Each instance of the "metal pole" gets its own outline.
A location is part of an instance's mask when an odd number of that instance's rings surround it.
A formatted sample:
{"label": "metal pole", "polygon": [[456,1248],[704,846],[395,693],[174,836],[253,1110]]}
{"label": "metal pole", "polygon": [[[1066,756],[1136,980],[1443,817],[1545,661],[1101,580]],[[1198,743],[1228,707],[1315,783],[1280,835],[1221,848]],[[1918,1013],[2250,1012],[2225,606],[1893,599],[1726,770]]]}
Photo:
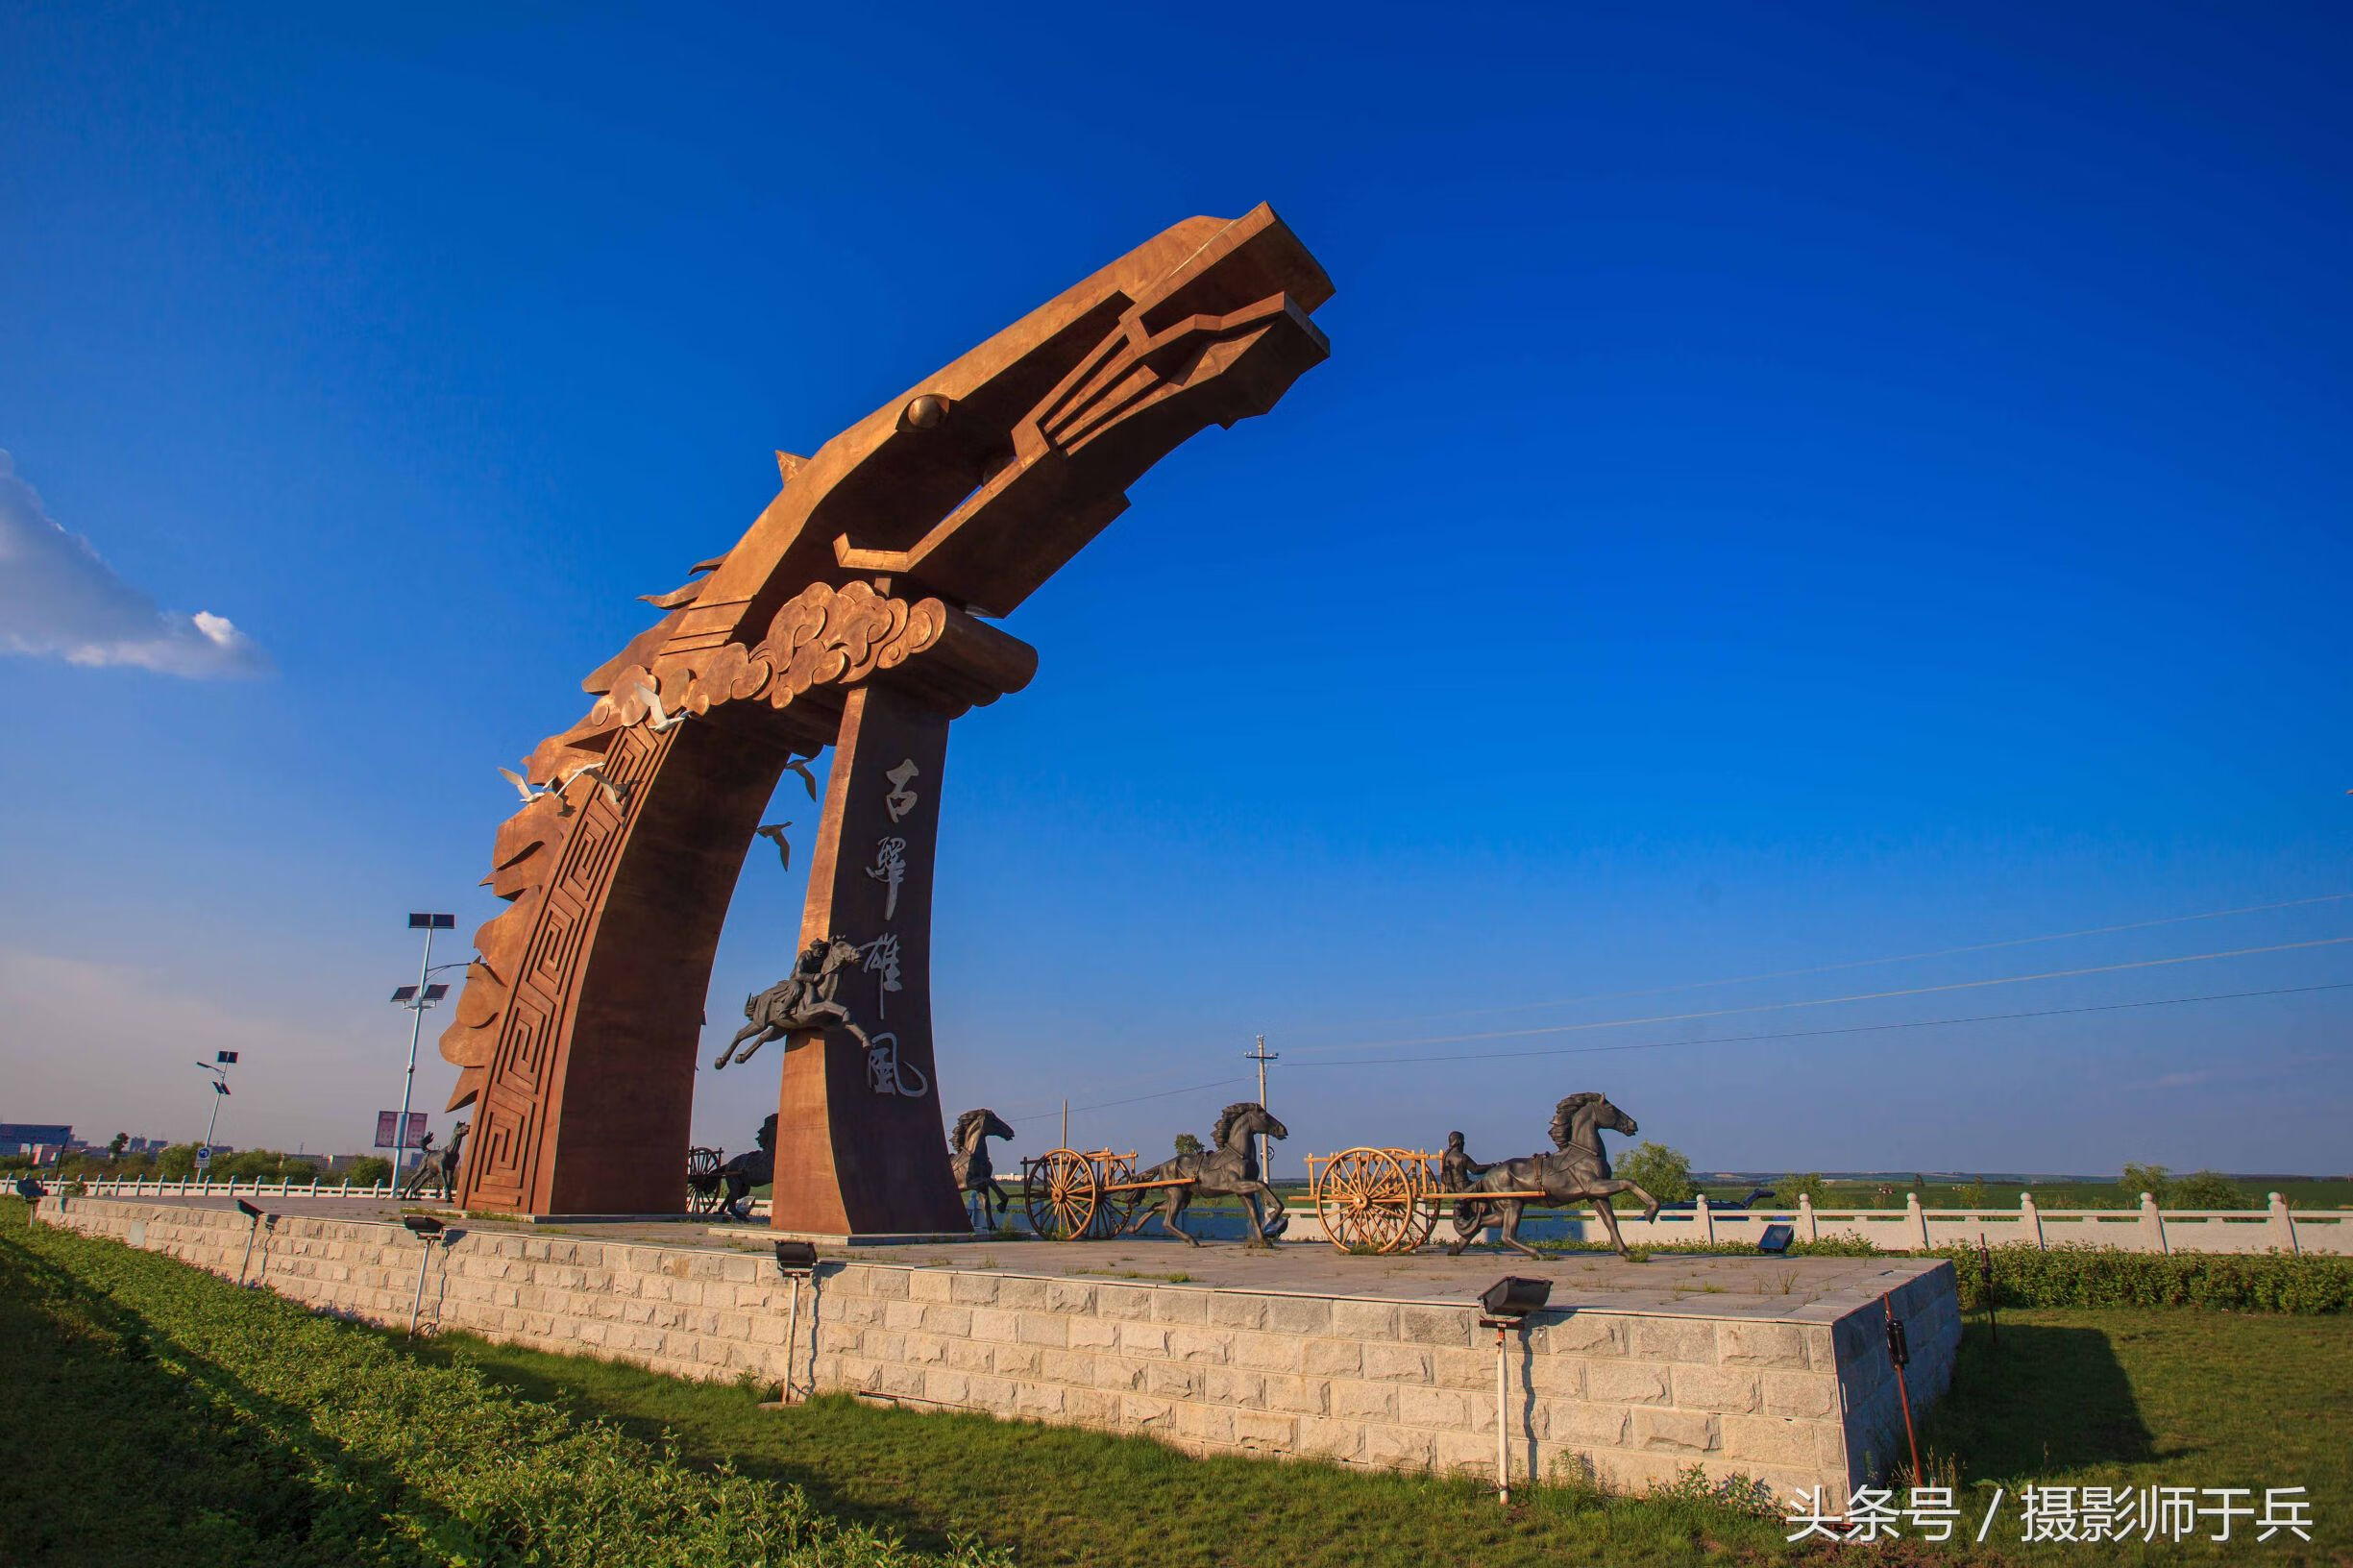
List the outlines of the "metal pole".
{"label": "metal pole", "polygon": [[1499,1502],[1507,1507],[1509,1502],[1508,1434],[1507,1431],[1508,1384],[1507,1330],[1499,1324],[1497,1328],[1497,1468]]}
{"label": "metal pole", "polygon": [[426,1237],[410,1322],[408,1326],[408,1336],[413,1338],[421,1311],[422,1297],[433,1244],[431,1237]]}
{"label": "metal pole", "polygon": [[244,1285],[247,1268],[250,1262],[260,1221],[259,1216],[255,1216],[249,1225],[249,1233],[248,1243],[241,1261],[237,1282],[240,1286]]}
{"label": "metal pole", "polygon": [[1062,1100],[1061,1124],[1061,1147],[1067,1148],[1069,1144],[1068,1139],[1068,1109],[1066,1097]]}
{"label": "metal pole", "polygon": [[406,1119],[408,1115],[421,1033],[422,1016],[426,1003],[426,991],[429,976],[433,928],[429,920],[416,995],[411,999],[412,1034],[399,1115],[395,1125],[395,1146],[394,1176],[396,1193],[406,1148]]}
{"label": "metal pole", "polygon": [[788,1315],[788,1330],[786,1364],[780,1403],[792,1403],[795,1366],[797,1351],[797,1320],[799,1292],[799,1277],[794,1274],[791,1278],[792,1292]]}

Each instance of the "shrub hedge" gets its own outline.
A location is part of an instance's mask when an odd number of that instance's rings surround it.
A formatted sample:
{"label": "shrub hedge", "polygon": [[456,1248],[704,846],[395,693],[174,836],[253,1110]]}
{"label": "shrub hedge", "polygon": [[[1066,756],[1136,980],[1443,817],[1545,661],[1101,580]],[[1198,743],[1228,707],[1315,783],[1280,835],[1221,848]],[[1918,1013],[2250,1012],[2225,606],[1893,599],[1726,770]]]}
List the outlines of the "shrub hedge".
{"label": "shrub hedge", "polygon": [[[2353,1308],[2353,1258],[2283,1254],[2145,1253],[2081,1245],[2058,1245],[2046,1249],[2016,1243],[1989,1248],[1984,1256],[1991,1260],[1996,1307],[2139,1307],[2188,1306],[2229,1311],[2319,1314],[2341,1313]],[[1986,1306],[1979,1252],[1973,1248],[1954,1245],[1932,1254],[1954,1262],[1964,1310],[1977,1311]]]}
{"label": "shrub hedge", "polygon": [[[1996,1307],[2137,1307],[2190,1306],[2216,1310],[2331,1315],[2353,1311],[2353,1258],[2324,1255],[2181,1253],[2169,1255],[2064,1243],[2044,1249],[2015,1242],[1991,1248]],[[1979,1252],[1958,1244],[1924,1254],[1882,1252],[1864,1239],[1841,1237],[1792,1244],[1791,1257],[1937,1257],[1954,1263],[1963,1310],[1980,1311],[1985,1305]],[[1752,1251],[1728,1244],[1679,1242],[1632,1248],[1634,1254],[1753,1256]],[[1597,1253],[1610,1250],[1601,1242],[1537,1242],[1545,1253]]]}
{"label": "shrub hedge", "polygon": [[[944,1559],[910,1552],[888,1536],[820,1514],[797,1487],[688,1465],[668,1443],[655,1449],[614,1427],[506,1393],[469,1364],[430,1365],[409,1357],[390,1335],[310,1312],[267,1291],[246,1290],[178,1262],[47,1227],[26,1228],[22,1203],[0,1202],[0,1265],[19,1343],[38,1336],[85,1364],[74,1376],[83,1385],[110,1379],[138,1389],[155,1418],[174,1420],[245,1478],[236,1494],[207,1500],[240,1516],[221,1521],[243,1545],[220,1560],[404,1564],[530,1565],[534,1568],[710,1568],[723,1564],[804,1568],[913,1568],[920,1563],[991,1564],[1001,1559],[968,1546]],[[106,1464],[105,1433],[49,1431],[50,1441],[82,1446],[81,1460]],[[125,1463],[145,1462],[144,1450],[125,1450]]]}

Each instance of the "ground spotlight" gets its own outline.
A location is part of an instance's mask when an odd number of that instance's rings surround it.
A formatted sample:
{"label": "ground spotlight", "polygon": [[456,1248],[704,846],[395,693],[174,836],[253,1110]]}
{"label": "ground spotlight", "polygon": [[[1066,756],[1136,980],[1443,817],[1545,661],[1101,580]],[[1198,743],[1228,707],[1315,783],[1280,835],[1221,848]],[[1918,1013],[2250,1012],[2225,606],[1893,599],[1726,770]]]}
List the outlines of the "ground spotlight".
{"label": "ground spotlight", "polygon": [[1545,1280],[1512,1276],[1507,1276],[1488,1287],[1481,1296],[1481,1304],[1487,1318],[1516,1323],[1543,1308],[1550,1297],[1551,1283]]}
{"label": "ground spotlight", "polygon": [[1787,1223],[1772,1223],[1765,1227],[1756,1243],[1757,1249],[1760,1253],[1778,1256],[1785,1255],[1794,1241],[1794,1227]]}
{"label": "ground spotlight", "polygon": [[1491,1285],[1479,1298],[1483,1312],[1480,1325],[1496,1329],[1497,1368],[1496,1377],[1496,1429],[1497,1486],[1500,1503],[1509,1505],[1509,1366],[1507,1337],[1511,1328],[1526,1329],[1528,1316],[1543,1309],[1551,1292],[1550,1281],[1507,1275]]}
{"label": "ground spotlight", "polygon": [[[781,1275],[791,1282],[792,1291],[788,1314],[784,1373],[776,1401],[767,1403],[764,1408],[782,1409],[794,1401],[795,1365],[797,1353],[797,1319],[801,1281],[809,1280],[813,1295],[813,1311],[815,1304],[817,1251],[814,1244],[806,1240],[778,1239],[773,1244],[775,1262]],[[814,1384],[814,1354],[813,1350],[811,1375],[812,1388]]]}
{"label": "ground spotlight", "polygon": [[430,1239],[441,1235],[445,1228],[444,1222],[436,1217],[425,1214],[408,1214],[403,1216],[403,1224],[413,1234],[422,1238]]}

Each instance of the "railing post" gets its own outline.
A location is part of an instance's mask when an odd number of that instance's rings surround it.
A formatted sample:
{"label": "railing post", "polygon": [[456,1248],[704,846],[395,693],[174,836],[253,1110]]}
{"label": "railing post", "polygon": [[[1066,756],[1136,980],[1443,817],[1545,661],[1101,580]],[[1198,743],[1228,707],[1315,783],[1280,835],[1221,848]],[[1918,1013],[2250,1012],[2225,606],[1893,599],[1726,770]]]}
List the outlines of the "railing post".
{"label": "railing post", "polygon": [[2268,1194],[2268,1212],[2267,1230],[2275,1247],[2291,1254],[2300,1253],[2292,1213],[2283,1196],[2277,1190]]}
{"label": "railing post", "polygon": [[1906,1195],[1907,1217],[1914,1238],[1915,1250],[1925,1252],[1931,1249],[1925,1215],[1917,1191],[1909,1191]]}
{"label": "railing post", "polygon": [[2153,1245],[2153,1250],[2161,1254],[2170,1254],[2162,1213],[2153,1194],[2144,1191],[2140,1197],[2142,1227],[2145,1235]]}
{"label": "railing post", "polygon": [[2046,1248],[2046,1244],[2040,1213],[2030,1190],[2023,1190],[2021,1195],[2022,1228],[2022,1239],[2029,1240],[2038,1250]]}
{"label": "railing post", "polygon": [[1800,1239],[1811,1242],[1818,1239],[1818,1224],[1809,1193],[1801,1193],[1797,1215]]}
{"label": "railing post", "polygon": [[1712,1213],[1705,1195],[1702,1193],[1697,1196],[1695,1203],[1695,1213],[1701,1238],[1703,1242],[1712,1244],[1716,1238]]}

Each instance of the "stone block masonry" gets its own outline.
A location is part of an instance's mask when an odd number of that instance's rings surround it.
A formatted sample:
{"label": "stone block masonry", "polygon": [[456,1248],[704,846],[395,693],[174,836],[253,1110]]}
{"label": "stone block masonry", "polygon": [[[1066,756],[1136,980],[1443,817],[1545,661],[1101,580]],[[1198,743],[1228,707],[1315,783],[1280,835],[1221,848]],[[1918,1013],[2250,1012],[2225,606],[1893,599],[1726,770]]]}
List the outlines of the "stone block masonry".
{"label": "stone block masonry", "polygon": [[[752,1379],[927,1409],[958,1409],[1151,1436],[1190,1452],[1316,1458],[1356,1466],[1492,1474],[1495,1447],[1495,1348],[1465,1290],[1457,1300],[1378,1296],[1383,1277],[1360,1270],[1369,1293],[1174,1283],[860,1258],[823,1261],[787,1344],[789,1287],[765,1253],[458,1225],[431,1250],[398,1224],[286,1213],[260,1233],[249,1276],[299,1303],[380,1323],[405,1325],[425,1263],[424,1322],[544,1350],[602,1356],[698,1380]],[[1743,1473],[1776,1488],[1851,1487],[1886,1469],[1903,1450],[1900,1399],[1885,1349],[1883,1293],[1906,1328],[1913,1358],[1906,1379],[1916,1418],[1947,1388],[1961,1327],[1952,1273],[1943,1262],[1875,1261],[1870,1270],[1776,1307],[1774,1297],[1731,1296],[1703,1282],[1681,1292],[1564,1292],[1508,1345],[1513,1394],[1506,1415],[1516,1476],[1584,1477],[1635,1491],[1697,1464],[1713,1480]],[[148,1200],[47,1198],[40,1217],[235,1277],[249,1225],[235,1211]],[[1068,1250],[1036,1243],[996,1249],[1066,1269]]]}

